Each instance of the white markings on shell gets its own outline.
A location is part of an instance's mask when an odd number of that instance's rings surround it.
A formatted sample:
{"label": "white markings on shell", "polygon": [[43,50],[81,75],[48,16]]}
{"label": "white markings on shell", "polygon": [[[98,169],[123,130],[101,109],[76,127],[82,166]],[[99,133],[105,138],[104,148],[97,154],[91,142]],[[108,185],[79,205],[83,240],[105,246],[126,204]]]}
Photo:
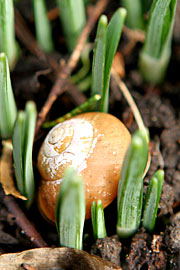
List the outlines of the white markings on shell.
{"label": "white markings on shell", "polygon": [[[54,177],[59,166],[66,165],[67,163],[72,165],[80,173],[82,169],[86,168],[86,161],[90,154],[92,153],[96,143],[100,135],[93,139],[93,128],[92,124],[84,119],[74,118],[76,119],[71,119],[57,125],[51,130],[45,139],[42,149],[42,165],[48,166],[48,170],[51,176]],[[58,151],[61,147],[67,137],[71,137],[69,141],[67,141],[65,149],[60,153]]]}

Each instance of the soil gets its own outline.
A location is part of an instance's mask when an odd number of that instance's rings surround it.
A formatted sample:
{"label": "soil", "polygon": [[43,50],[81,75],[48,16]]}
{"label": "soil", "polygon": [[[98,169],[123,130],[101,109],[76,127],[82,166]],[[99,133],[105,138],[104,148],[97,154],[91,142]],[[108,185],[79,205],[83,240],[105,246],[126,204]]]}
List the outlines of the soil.
{"label": "soil", "polygon": [[[116,234],[116,201],[104,210],[108,237],[103,239],[99,239],[94,243],[92,232],[91,221],[86,221],[84,232],[84,250],[110,261],[120,266],[124,269],[139,269],[143,270],[150,269],[180,269],[180,127],[180,113],[179,109],[180,97],[180,82],[179,78],[180,62],[180,23],[178,23],[180,16],[180,5],[178,1],[177,16],[173,39],[171,61],[169,65],[166,77],[162,85],[157,86],[144,82],[138,70],[137,64],[138,54],[142,45],[139,41],[127,52],[130,40],[125,31],[123,32],[119,47],[125,66],[125,75],[124,80],[137,104],[145,124],[149,128],[151,141],[150,145],[152,158],[150,168],[144,180],[144,191],[147,186],[150,178],[158,168],[163,168],[165,172],[165,177],[155,230],[150,234],[140,227],[138,231],[131,239],[120,241]],[[18,36],[18,41],[21,48],[21,56],[15,68],[11,74],[12,82],[18,109],[23,109],[27,100],[35,100],[39,112],[46,100],[56,75],[47,64],[32,53]],[[0,254],[23,251],[36,247],[17,221],[16,213],[12,212],[7,206],[4,193],[1,187],[0,198]],[[57,247],[58,243],[56,228],[43,219],[35,202],[29,212],[25,208],[22,201],[16,199],[17,204],[27,217],[34,225],[37,231],[43,238],[49,247]],[[138,128],[132,116],[132,112],[112,79],[111,83],[110,106],[109,112],[121,119],[132,133]],[[74,91],[66,91],[58,97],[46,119],[55,119],[68,112],[88,97],[89,92],[76,96],[77,90],[74,85]],[[58,16],[51,19],[56,52],[50,56],[57,62],[62,59],[66,61],[68,57],[64,42],[63,35],[60,31]],[[31,6],[27,0],[22,0],[18,2],[17,8],[24,19],[30,31],[34,34],[34,26]],[[39,148],[47,131],[40,128],[35,140],[33,156],[36,184],[38,186],[39,175],[36,168],[36,159]],[[107,6],[105,13],[110,17],[119,4],[114,0]],[[93,29],[88,40],[94,41],[96,24]],[[55,6],[49,1],[49,11]]]}

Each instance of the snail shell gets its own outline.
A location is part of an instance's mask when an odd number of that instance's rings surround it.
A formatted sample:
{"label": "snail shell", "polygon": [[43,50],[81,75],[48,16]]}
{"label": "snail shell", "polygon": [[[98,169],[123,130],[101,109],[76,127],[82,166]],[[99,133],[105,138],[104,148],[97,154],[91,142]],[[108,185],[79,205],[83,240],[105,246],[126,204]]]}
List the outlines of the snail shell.
{"label": "snail shell", "polygon": [[55,213],[56,201],[63,176],[64,171],[67,166],[73,166],[82,177],[84,182],[86,202],[86,218],[89,218],[91,214],[91,204],[93,200],[101,199],[104,207],[108,206],[115,198],[117,194],[117,189],[122,163],[127,149],[130,142],[131,137],[127,129],[120,120],[109,114],[97,112],[91,112],[76,116],[55,126],[48,134],[39,152],[38,159],[38,168],[42,178],[41,181],[38,193],[38,200],[40,208],[45,216],[51,221],[55,221]]}

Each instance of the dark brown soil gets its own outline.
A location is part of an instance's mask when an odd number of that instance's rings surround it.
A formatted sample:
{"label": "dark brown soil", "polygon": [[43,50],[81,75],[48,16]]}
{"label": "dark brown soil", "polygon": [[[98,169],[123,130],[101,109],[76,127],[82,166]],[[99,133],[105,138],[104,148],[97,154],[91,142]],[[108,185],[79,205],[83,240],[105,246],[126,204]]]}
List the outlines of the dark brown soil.
{"label": "dark brown soil", "polygon": [[[149,128],[151,140],[151,149],[152,159],[149,171],[145,179],[145,190],[147,186],[150,178],[159,167],[165,169],[165,180],[159,208],[157,221],[155,229],[152,234],[149,234],[141,228],[139,230],[132,239],[120,241],[116,235],[116,201],[105,210],[105,215],[108,237],[104,239],[99,239],[94,243],[92,232],[91,221],[86,221],[84,232],[84,249],[92,254],[95,254],[120,266],[124,269],[139,269],[143,270],[150,269],[180,269],[180,171],[180,113],[179,109],[180,99],[180,82],[179,78],[180,62],[180,23],[178,23],[180,16],[180,6],[178,1],[177,18],[175,28],[172,51],[172,56],[165,80],[161,86],[154,86],[144,82],[137,68],[137,64],[138,54],[142,44],[138,43],[128,54],[124,55],[123,51],[129,43],[127,36],[123,33],[119,48],[124,59],[126,74],[124,80],[136,102],[140,111],[146,126]],[[30,53],[28,49],[19,38],[19,43],[21,47],[21,56],[14,70],[11,75],[13,87],[17,103],[19,109],[23,109],[27,100],[35,100],[39,112],[42,107],[52,86],[55,75],[46,63]],[[17,252],[29,249],[35,246],[20,226],[17,226],[16,215],[9,210],[5,201],[5,195],[1,188],[0,197],[0,254],[4,253]],[[58,242],[56,228],[45,221],[40,214],[35,201],[29,212],[24,208],[23,204],[20,200],[16,200],[19,206],[34,225],[49,247],[53,247],[58,246]],[[114,85],[113,79],[111,83],[110,108],[110,112],[120,118],[126,125],[131,132],[135,131],[138,127],[133,119],[131,110],[128,106],[126,101]],[[81,102],[79,98],[70,91],[65,91],[56,101],[46,118],[52,120],[66,113],[76,106]],[[63,58],[68,59],[64,43],[63,36],[59,29],[59,18],[52,19],[53,32],[57,53],[50,56],[56,61]],[[30,30],[34,35],[34,26],[33,21],[32,8],[27,0],[21,0],[18,5],[18,9],[23,16]],[[36,159],[38,150],[47,131],[41,129],[36,137],[33,156],[36,184],[38,186],[39,175],[36,169]],[[117,6],[117,1],[113,0],[111,5],[108,6],[105,13],[110,16]],[[94,41],[95,27],[90,36],[90,40]],[[85,100],[88,96],[88,92],[80,97]],[[50,0],[49,9],[54,8]]]}

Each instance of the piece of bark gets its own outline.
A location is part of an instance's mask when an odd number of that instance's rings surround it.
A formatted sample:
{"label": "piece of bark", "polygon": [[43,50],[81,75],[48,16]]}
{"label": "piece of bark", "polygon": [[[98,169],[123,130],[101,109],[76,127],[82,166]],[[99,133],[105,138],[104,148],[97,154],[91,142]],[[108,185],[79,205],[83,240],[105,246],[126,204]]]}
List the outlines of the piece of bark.
{"label": "piece of bark", "polygon": [[1,159],[0,160],[0,183],[2,184],[3,188],[4,191],[6,195],[12,195],[17,198],[24,200],[26,200],[26,197],[25,197],[19,193],[19,192],[16,188],[14,182],[11,172],[12,166],[12,149],[8,148],[8,147],[5,143],[3,146]]}
{"label": "piece of bark", "polygon": [[122,268],[112,263],[102,259],[94,255],[91,255],[87,252],[71,248],[40,248],[36,249],[32,249],[18,253],[14,253],[4,254],[0,255],[0,270],[21,270],[28,268],[25,266],[31,267],[27,269],[46,270],[52,269],[55,270],[82,270],[110,270],[117,269],[122,270]]}

